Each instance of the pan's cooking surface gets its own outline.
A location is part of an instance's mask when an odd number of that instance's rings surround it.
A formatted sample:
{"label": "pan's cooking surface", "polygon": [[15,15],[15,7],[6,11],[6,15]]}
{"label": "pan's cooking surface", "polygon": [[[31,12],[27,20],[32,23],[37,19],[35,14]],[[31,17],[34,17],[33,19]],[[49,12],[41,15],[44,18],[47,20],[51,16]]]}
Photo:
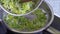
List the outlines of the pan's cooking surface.
{"label": "pan's cooking surface", "polygon": [[5,15],[4,13],[3,18],[4,22],[8,25],[6,26],[10,26],[8,27],[10,28],[17,31],[24,32],[29,32],[33,31],[40,30],[40,28],[42,28],[46,25],[47,19],[45,14],[47,13],[44,13],[40,8],[30,14],[25,16],[19,16],[21,17],[17,16],[19,17],[8,15],[10,14]]}

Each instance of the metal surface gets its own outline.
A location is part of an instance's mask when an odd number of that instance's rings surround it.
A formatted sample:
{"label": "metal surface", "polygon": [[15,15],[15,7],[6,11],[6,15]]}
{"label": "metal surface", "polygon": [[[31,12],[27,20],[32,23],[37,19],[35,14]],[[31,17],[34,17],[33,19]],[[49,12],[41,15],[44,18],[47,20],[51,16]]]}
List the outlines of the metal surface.
{"label": "metal surface", "polygon": [[46,30],[53,34],[60,34],[60,31],[59,31],[56,29],[52,27],[50,27]]}
{"label": "metal surface", "polygon": [[60,0],[44,0],[51,5],[53,9],[54,13],[54,15],[60,18]]}
{"label": "metal surface", "polygon": [[[10,28],[6,25],[8,29],[10,29],[12,31],[19,33],[35,33],[40,32],[44,30],[51,25],[52,21],[53,21],[54,17],[53,11],[50,5],[44,1],[39,8],[44,9],[44,12],[45,10],[48,15],[48,20],[45,26],[39,30],[30,32],[21,32],[14,30]],[[5,24],[6,24],[6,23],[5,22]]]}

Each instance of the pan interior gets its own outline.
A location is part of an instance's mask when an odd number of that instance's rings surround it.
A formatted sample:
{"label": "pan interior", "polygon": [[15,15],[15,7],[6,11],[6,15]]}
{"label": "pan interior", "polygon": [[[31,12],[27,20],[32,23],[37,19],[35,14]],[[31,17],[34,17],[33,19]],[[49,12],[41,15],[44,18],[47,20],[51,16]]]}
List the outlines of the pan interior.
{"label": "pan interior", "polygon": [[18,17],[19,16],[14,16],[4,13],[3,18],[3,19],[5,23],[10,29],[22,32],[29,32],[39,30],[45,26],[47,22],[48,19],[46,15],[48,14],[42,9],[38,8],[37,10],[27,15]]}

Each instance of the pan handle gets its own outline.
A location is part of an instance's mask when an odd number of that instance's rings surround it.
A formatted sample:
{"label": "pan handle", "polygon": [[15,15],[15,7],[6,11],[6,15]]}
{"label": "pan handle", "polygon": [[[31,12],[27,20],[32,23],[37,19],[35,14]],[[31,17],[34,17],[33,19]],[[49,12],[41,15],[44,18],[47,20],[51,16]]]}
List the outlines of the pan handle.
{"label": "pan handle", "polygon": [[0,19],[0,26],[2,22],[2,19]]}

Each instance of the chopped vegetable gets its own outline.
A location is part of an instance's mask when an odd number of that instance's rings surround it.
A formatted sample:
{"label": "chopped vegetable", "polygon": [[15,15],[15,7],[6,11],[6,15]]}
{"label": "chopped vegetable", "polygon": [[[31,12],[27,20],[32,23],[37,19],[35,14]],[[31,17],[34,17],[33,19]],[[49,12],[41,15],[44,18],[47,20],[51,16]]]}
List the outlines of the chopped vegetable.
{"label": "chopped vegetable", "polygon": [[35,4],[36,3],[32,1],[26,2],[23,3],[22,0],[0,0],[1,5],[8,11],[11,13],[16,14],[25,14],[31,11],[31,9],[32,11],[34,7],[33,7]]}
{"label": "chopped vegetable", "polygon": [[8,14],[8,15],[4,17],[4,20],[10,28],[14,29],[18,31],[25,31],[23,32],[29,31],[33,31],[38,30],[43,27],[45,26],[46,22],[47,19],[45,15],[42,11],[41,9],[37,9],[36,11],[28,15],[17,17],[19,16],[12,16]]}

